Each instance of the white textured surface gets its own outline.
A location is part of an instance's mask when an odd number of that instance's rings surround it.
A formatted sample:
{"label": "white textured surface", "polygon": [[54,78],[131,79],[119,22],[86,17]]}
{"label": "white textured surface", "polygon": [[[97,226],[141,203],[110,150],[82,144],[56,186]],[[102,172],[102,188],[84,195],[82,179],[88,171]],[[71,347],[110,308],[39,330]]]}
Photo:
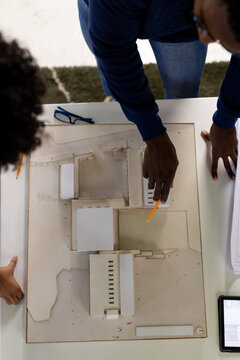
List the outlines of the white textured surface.
{"label": "white textured surface", "polygon": [[141,155],[138,149],[134,149],[130,148],[127,150],[128,164],[128,172],[129,194],[129,206],[132,207],[142,207],[142,172]]}
{"label": "white textured surface", "polygon": [[[240,168],[238,165],[236,172],[236,176],[235,187],[234,196],[233,217],[232,223],[231,240],[231,261],[234,273],[237,275],[240,275],[240,221],[239,217],[240,213]],[[240,127],[238,123],[237,129],[238,141],[240,138]],[[239,150],[239,143],[238,145],[238,152]]]}
{"label": "white textured surface", "polygon": [[193,335],[193,326],[191,325],[188,325],[184,326],[152,326],[140,327],[136,327],[136,335],[140,337],[149,337],[164,336],[168,337],[181,336],[189,336]]}
{"label": "white textured surface", "polygon": [[[41,66],[73,66],[96,65],[95,59],[85,43],[80,27],[78,17],[77,0],[43,0],[39,1],[25,0],[1,0],[1,9],[0,16],[1,30],[7,37],[20,39],[22,45],[28,47]],[[209,46],[207,62],[218,61],[228,61],[230,56],[219,44],[213,44]],[[144,63],[155,63],[155,59],[151,48],[147,40],[138,40],[138,48]]]}
{"label": "white textured surface", "polygon": [[[158,101],[161,114],[166,122],[195,122],[195,127],[200,210],[203,252],[206,303],[208,330],[208,338],[204,339],[145,341],[138,341],[137,346],[135,341],[82,343],[40,344],[26,345],[25,337],[26,317],[26,305],[24,300],[17,308],[1,303],[1,316],[2,338],[1,359],[6,360],[18,359],[23,360],[51,360],[55,359],[62,360],[69,359],[73,360],[81,358],[88,360],[97,358],[101,360],[112,360],[113,354],[115,360],[130,359],[145,359],[158,360],[160,353],[162,358],[172,360],[177,359],[191,360],[226,359],[231,360],[236,359],[236,354],[221,354],[218,348],[217,296],[222,293],[239,293],[240,279],[235,276],[229,266],[228,239],[230,239],[231,213],[232,209],[233,183],[224,172],[221,164],[218,182],[213,182],[210,175],[207,148],[200,136],[201,129],[210,129],[212,115],[216,107],[216,98],[177,100],[166,100]],[[26,288],[27,218],[27,162],[24,160],[20,175],[17,181],[15,174],[11,169],[6,173],[2,174],[1,183],[1,261],[4,265],[14,253],[18,253],[19,259],[15,273],[17,279],[26,292]],[[93,116],[97,124],[101,120],[111,122],[111,117],[106,115],[111,113],[113,119],[121,121],[122,117],[121,111],[116,104],[69,104],[65,107],[70,111],[87,112]],[[49,119],[53,119],[53,111],[56,105],[53,104],[45,107]]]}
{"label": "white textured surface", "polygon": [[[120,307],[119,290],[119,265],[118,254],[95,254],[89,256],[90,268],[90,315],[95,316],[104,316],[105,310],[117,310],[117,314]],[[109,316],[115,314],[111,313]]]}
{"label": "white textured surface", "polygon": [[134,282],[133,261],[133,255],[131,254],[120,254],[120,302],[121,314],[124,315],[133,315],[134,313]]}
{"label": "white textured surface", "polygon": [[119,317],[118,310],[107,310],[106,313],[106,319],[111,320],[117,320]]}
{"label": "white textured surface", "polygon": [[113,208],[83,208],[81,209],[77,209],[76,220],[76,250],[86,252],[90,251],[109,250],[114,250],[114,242],[113,219]]}
{"label": "white textured surface", "polygon": [[74,164],[72,163],[70,164],[64,164],[60,165],[60,198],[63,199],[70,199],[74,198]]}

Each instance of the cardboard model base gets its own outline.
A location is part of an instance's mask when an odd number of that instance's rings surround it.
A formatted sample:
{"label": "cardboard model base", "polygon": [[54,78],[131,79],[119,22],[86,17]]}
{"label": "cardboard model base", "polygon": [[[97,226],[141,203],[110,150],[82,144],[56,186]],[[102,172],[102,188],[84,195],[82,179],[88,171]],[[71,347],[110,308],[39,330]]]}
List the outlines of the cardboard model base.
{"label": "cardboard model base", "polygon": [[[27,343],[48,342],[117,340],[164,338],[206,337],[207,331],[206,326],[198,200],[194,128],[194,124],[167,124],[168,133],[176,148],[180,162],[171,192],[170,206],[158,209],[149,223],[145,222],[153,206],[146,205],[141,168],[141,164],[145,145],[135,127],[130,125],[121,125],[47,126],[42,146],[31,155],[30,162],[29,195],[28,281],[27,300]],[[77,251],[79,247],[77,220],[81,213],[78,209],[109,207],[113,209],[113,229],[114,249],[105,252],[120,251],[133,254],[134,294],[134,315],[102,316],[90,316],[90,289],[89,252]],[[64,184],[64,194],[72,194],[74,188],[74,198],[61,199],[59,169],[62,164],[74,164],[74,174],[70,193]],[[98,231],[92,214],[88,225],[92,226],[91,235],[96,242]],[[83,238],[87,245],[86,232]]]}

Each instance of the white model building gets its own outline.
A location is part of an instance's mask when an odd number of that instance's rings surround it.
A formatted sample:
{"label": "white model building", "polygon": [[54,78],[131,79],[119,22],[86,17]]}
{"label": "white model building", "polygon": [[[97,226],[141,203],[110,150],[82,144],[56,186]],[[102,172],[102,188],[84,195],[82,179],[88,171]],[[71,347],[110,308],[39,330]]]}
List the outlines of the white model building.
{"label": "white model building", "polygon": [[[122,198],[99,199],[92,197],[89,189],[83,193],[88,199],[81,199],[81,181],[80,179],[82,162],[95,159],[93,153],[88,153],[79,157],[74,156],[72,163],[64,164],[60,165],[60,199],[66,199],[71,200],[72,208],[72,250],[80,252],[102,252],[95,254],[89,254],[90,274],[90,316],[105,316],[106,319],[116,319],[120,316],[134,315],[134,258],[131,251],[122,252],[118,250],[118,221],[114,209],[126,208],[126,199]],[[112,162],[122,160],[124,150],[127,163],[128,200],[128,209],[134,208],[153,207],[155,203],[153,199],[153,190],[148,189],[148,180],[142,178],[142,150],[127,147],[127,143],[120,143],[118,144],[111,144],[104,147],[103,152],[110,155]],[[170,206],[170,196],[167,203],[161,206]],[[96,207],[96,201],[100,202]]]}

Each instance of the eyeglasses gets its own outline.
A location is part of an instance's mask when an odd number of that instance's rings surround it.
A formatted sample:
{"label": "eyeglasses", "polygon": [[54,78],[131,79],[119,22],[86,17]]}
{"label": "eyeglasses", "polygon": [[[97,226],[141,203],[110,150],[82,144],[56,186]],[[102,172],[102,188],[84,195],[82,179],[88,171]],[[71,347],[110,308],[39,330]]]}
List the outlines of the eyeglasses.
{"label": "eyeglasses", "polygon": [[90,124],[94,124],[95,122],[90,118],[86,118],[79,115],[74,114],[66,110],[59,106],[57,106],[57,108],[54,112],[54,117],[58,120],[62,122],[72,124],[76,124],[77,121],[81,121],[86,122]]}
{"label": "eyeglasses", "polygon": [[196,15],[192,13],[192,16],[194,23],[195,21],[196,27],[201,29],[204,35],[208,36],[215,42],[219,42],[219,40],[215,39],[207,30],[205,25]]}
{"label": "eyeglasses", "polygon": [[192,14],[192,18],[196,26],[196,27],[201,29],[203,34],[211,38],[211,40],[219,44],[226,50],[234,55],[238,57],[240,57],[240,54],[236,53],[234,53],[220,42],[221,41],[215,38],[215,37],[210,34],[206,28],[206,26],[203,21],[198,18],[193,12]]}

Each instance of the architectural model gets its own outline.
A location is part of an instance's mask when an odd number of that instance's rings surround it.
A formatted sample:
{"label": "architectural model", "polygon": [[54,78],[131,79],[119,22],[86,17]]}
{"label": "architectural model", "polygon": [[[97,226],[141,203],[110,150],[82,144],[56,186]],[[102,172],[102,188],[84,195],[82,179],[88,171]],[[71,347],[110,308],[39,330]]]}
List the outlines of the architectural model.
{"label": "architectural model", "polygon": [[134,124],[121,125],[48,125],[42,146],[30,156],[29,191],[28,277],[27,306],[27,343],[42,342],[89,341],[167,338],[206,337],[206,327],[197,183],[194,130],[194,124],[172,124],[167,126],[169,135],[176,147],[180,164],[167,203],[159,207],[148,224],[146,220],[155,203],[153,199],[153,190],[148,189],[147,180],[142,178],[142,163],[145,146]]}

